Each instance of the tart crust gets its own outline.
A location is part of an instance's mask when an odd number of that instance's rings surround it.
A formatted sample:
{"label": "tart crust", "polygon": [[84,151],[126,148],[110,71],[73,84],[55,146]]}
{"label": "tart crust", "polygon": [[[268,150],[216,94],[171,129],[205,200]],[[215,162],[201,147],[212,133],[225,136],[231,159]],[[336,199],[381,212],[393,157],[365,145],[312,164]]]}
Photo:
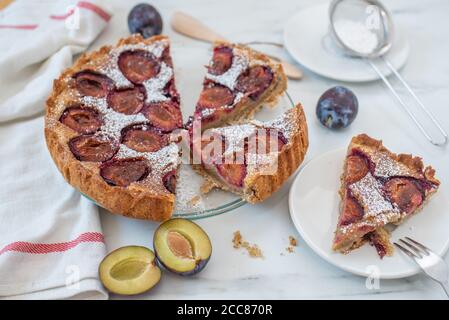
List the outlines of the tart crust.
{"label": "tart crust", "polygon": [[256,172],[246,177],[244,181],[244,186],[243,193],[237,192],[231,189],[219,179],[205,170],[202,165],[196,164],[192,166],[197,172],[208,179],[211,179],[216,186],[224,190],[235,192],[248,202],[253,204],[263,201],[269,197],[281,187],[284,183],[296,170],[303,161],[309,145],[308,134],[308,129],[304,111],[302,105],[298,104],[288,112],[293,126],[292,133],[288,142],[278,154],[276,171],[271,174],[264,174],[260,172]]}
{"label": "tart crust", "polygon": [[[162,221],[171,217],[174,206],[175,196],[168,192],[161,192],[161,190],[151,190],[134,182],[127,187],[112,186],[105,182],[99,173],[99,163],[82,163],[75,158],[68,146],[68,140],[78,134],[58,121],[61,111],[58,103],[63,102],[70,103],[70,97],[64,96],[64,92],[67,88],[67,78],[79,71],[95,67],[104,63],[114,46],[104,46],[97,51],[83,54],[74,65],[63,72],[58,79],[54,80],[52,93],[46,101],[45,136],[48,149],[57,167],[68,183],[109,211],[128,217],[150,220]],[[166,36],[156,36],[145,40],[139,35],[133,35],[118,42],[117,47],[129,44],[150,44],[163,40],[169,41]]]}

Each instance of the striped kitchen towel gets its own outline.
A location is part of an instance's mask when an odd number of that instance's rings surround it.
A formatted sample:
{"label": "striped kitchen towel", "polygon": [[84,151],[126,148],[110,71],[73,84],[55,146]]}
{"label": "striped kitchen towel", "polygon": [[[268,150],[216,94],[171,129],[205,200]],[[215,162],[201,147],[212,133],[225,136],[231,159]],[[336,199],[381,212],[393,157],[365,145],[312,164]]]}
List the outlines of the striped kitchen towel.
{"label": "striped kitchen towel", "polygon": [[72,64],[73,56],[85,50],[97,37],[106,26],[111,16],[103,1],[48,0],[44,1],[16,0],[0,11],[0,180],[2,185],[0,189],[0,299],[52,299],[75,298],[108,298],[98,278],[98,264],[106,253],[97,207],[67,184],[54,166],[46,147],[44,137],[44,121],[43,117],[45,102],[52,88],[53,79],[57,78],[62,70]]}

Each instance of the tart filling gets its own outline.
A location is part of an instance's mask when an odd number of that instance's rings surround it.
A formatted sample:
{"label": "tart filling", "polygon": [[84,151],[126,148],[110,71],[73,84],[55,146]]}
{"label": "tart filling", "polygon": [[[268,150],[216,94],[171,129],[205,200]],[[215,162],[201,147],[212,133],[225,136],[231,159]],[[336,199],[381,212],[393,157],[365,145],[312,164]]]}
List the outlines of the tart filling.
{"label": "tart filling", "polygon": [[203,130],[244,119],[251,115],[262,103],[271,102],[285,89],[286,82],[282,72],[278,70],[279,66],[271,64],[268,59],[246,47],[238,46],[226,43],[217,43],[214,48],[212,58],[207,69],[207,73],[204,80],[203,87],[193,118],[200,121]]}
{"label": "tart filling", "polygon": [[298,116],[302,111],[298,106],[288,111],[280,117],[274,120],[265,122],[253,121],[247,124],[235,125],[205,130],[198,138],[192,138],[193,161],[198,160],[202,164],[195,166],[197,170],[211,178],[220,188],[231,191],[245,198],[251,195],[253,182],[259,176],[277,176],[280,154],[291,147],[294,137],[300,133],[300,128],[298,122]]}
{"label": "tart filling", "polygon": [[382,146],[381,141],[374,140],[365,134],[354,137],[349,147],[341,180],[342,184],[340,192],[342,198],[341,209],[333,245],[334,250],[345,253],[359,247],[368,241],[374,246],[381,258],[385,255],[391,255],[392,247],[388,240],[389,235],[384,227],[389,223],[400,224],[407,218],[420,210],[425,202],[438,188],[439,182],[434,176],[434,170],[430,167],[424,167],[420,158],[409,155],[395,155]]}
{"label": "tart filling", "polygon": [[59,105],[60,113],[59,122],[74,132],[68,142],[69,148],[75,158],[83,163],[97,163],[100,175],[107,184],[114,187],[127,187],[134,184],[139,184],[145,186],[157,194],[162,193],[173,194],[176,187],[176,171],[180,162],[178,146],[172,139],[171,133],[182,126],[179,96],[174,83],[173,68],[169,52],[169,39],[162,38],[151,43],[122,44],[110,49],[106,59],[66,77],[70,104],[63,100]]}

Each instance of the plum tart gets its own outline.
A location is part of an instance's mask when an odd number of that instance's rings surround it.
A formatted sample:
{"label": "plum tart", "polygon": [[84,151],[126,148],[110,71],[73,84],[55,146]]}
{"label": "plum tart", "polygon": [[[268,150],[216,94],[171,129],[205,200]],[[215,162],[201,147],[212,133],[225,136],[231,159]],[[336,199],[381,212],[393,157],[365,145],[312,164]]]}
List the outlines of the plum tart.
{"label": "plum tart", "polygon": [[194,113],[193,120],[201,121],[202,129],[217,127],[246,119],[265,103],[274,104],[286,88],[287,80],[280,64],[272,62],[267,56],[242,45],[220,42],[216,42],[213,48],[213,56],[207,68],[207,72],[203,84],[203,88]]}
{"label": "plum tart", "polygon": [[297,106],[287,111],[281,116],[273,120],[263,122],[254,120],[247,123],[209,129],[197,137],[193,137],[193,158],[194,168],[213,182],[218,187],[235,193],[250,203],[263,201],[276,191],[298,167],[302,162],[308,147],[308,131],[304,112],[302,107],[299,103]]}
{"label": "plum tart", "polygon": [[174,131],[182,126],[182,120],[179,95],[176,89],[169,40],[163,35],[144,40],[140,35],[134,35],[119,41],[116,46],[106,46],[95,52],[82,55],[72,67],[66,70],[54,83],[53,93],[47,100],[45,135],[48,148],[55,163],[67,181],[86,195],[108,210],[130,217],[154,220],[164,220],[170,218],[174,206],[177,168],[180,162],[178,145],[173,141]]}
{"label": "plum tart", "polygon": [[342,253],[347,253],[361,246],[367,242],[375,247],[380,257],[392,254],[393,248],[389,240],[389,234],[385,227],[389,224],[399,224],[422,209],[427,200],[437,191],[440,183],[435,177],[435,171],[431,166],[424,167],[421,158],[406,154],[394,154],[384,147],[381,141],[371,138],[365,134],[361,134],[352,138],[348,149],[341,181],[341,207],[333,244],[333,249]]}
{"label": "plum tart", "polygon": [[[181,142],[184,135],[192,148],[193,125],[184,130],[180,105],[180,98],[176,87],[168,37],[160,36],[145,39],[137,34],[119,41],[116,46],[105,46],[95,52],[82,55],[72,67],[64,71],[54,83],[53,92],[47,100],[45,134],[47,145],[54,162],[65,178],[70,184],[108,210],[125,216],[150,220],[165,220],[171,217],[174,208],[178,169],[181,162]],[[298,106],[285,114],[282,118],[267,122],[253,121],[231,127],[219,128],[222,124],[245,119],[263,103],[273,102],[285,90],[286,80],[281,66],[271,62],[268,58],[245,47],[226,43],[218,43],[214,48],[214,56],[209,66],[203,90],[191,123],[197,123],[211,129],[213,134],[218,134],[234,147],[218,152],[217,156],[223,158],[238,151],[237,143],[244,143],[242,164],[221,163],[216,158],[209,166],[202,159],[203,151],[201,145],[198,149],[200,171],[213,177],[224,189],[233,191],[252,203],[266,199],[288,178],[303,160],[308,144],[307,127],[302,107]],[[263,154],[253,153],[248,141],[255,141],[257,148],[270,151]],[[232,134],[233,130],[241,130],[241,135]],[[196,154],[190,150],[187,154]]]}

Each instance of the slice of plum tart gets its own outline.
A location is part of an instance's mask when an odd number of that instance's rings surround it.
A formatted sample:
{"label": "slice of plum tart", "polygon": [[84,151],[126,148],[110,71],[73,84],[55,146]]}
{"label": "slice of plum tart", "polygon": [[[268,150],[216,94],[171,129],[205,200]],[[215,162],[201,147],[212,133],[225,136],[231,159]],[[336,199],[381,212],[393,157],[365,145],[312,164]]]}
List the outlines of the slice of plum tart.
{"label": "slice of plum tart", "polygon": [[440,184],[439,180],[435,176],[435,170],[429,166],[425,167],[421,158],[406,154],[394,154],[382,145],[382,141],[376,140],[365,134],[361,134],[352,138],[348,149],[341,181],[340,195],[341,199],[341,206],[333,243],[333,250],[346,254],[368,242],[375,247],[379,256],[392,255],[393,247],[389,240],[390,235],[386,228],[388,224],[400,224],[406,219],[420,211],[426,202],[437,190]]}
{"label": "slice of plum tart", "polygon": [[180,160],[178,144],[174,141],[175,131],[182,126],[182,120],[179,95],[176,89],[168,37],[160,36],[144,39],[139,35],[134,35],[119,41],[116,46],[106,46],[94,52],[82,55],[72,67],[64,71],[54,83],[53,92],[47,101],[45,131],[47,146],[56,165],[67,181],[81,192],[112,212],[132,217],[153,220],[166,220],[171,216],[174,206],[177,171]]}
{"label": "slice of plum tart", "polygon": [[299,104],[274,120],[261,122],[253,120],[247,123],[209,129],[198,135],[193,134],[192,143],[194,169],[207,178],[220,188],[237,194],[250,203],[255,203],[265,200],[281,187],[284,182],[291,176],[302,162],[308,147],[308,131],[303,107]]}
{"label": "slice of plum tart", "polygon": [[280,95],[286,90],[287,80],[281,65],[274,62],[265,55],[246,46],[217,41],[214,45],[212,58],[207,67],[207,73],[204,79],[202,91],[194,112],[193,119],[201,121],[203,131],[209,128],[218,127],[247,119],[260,107],[264,104],[274,104]]}

